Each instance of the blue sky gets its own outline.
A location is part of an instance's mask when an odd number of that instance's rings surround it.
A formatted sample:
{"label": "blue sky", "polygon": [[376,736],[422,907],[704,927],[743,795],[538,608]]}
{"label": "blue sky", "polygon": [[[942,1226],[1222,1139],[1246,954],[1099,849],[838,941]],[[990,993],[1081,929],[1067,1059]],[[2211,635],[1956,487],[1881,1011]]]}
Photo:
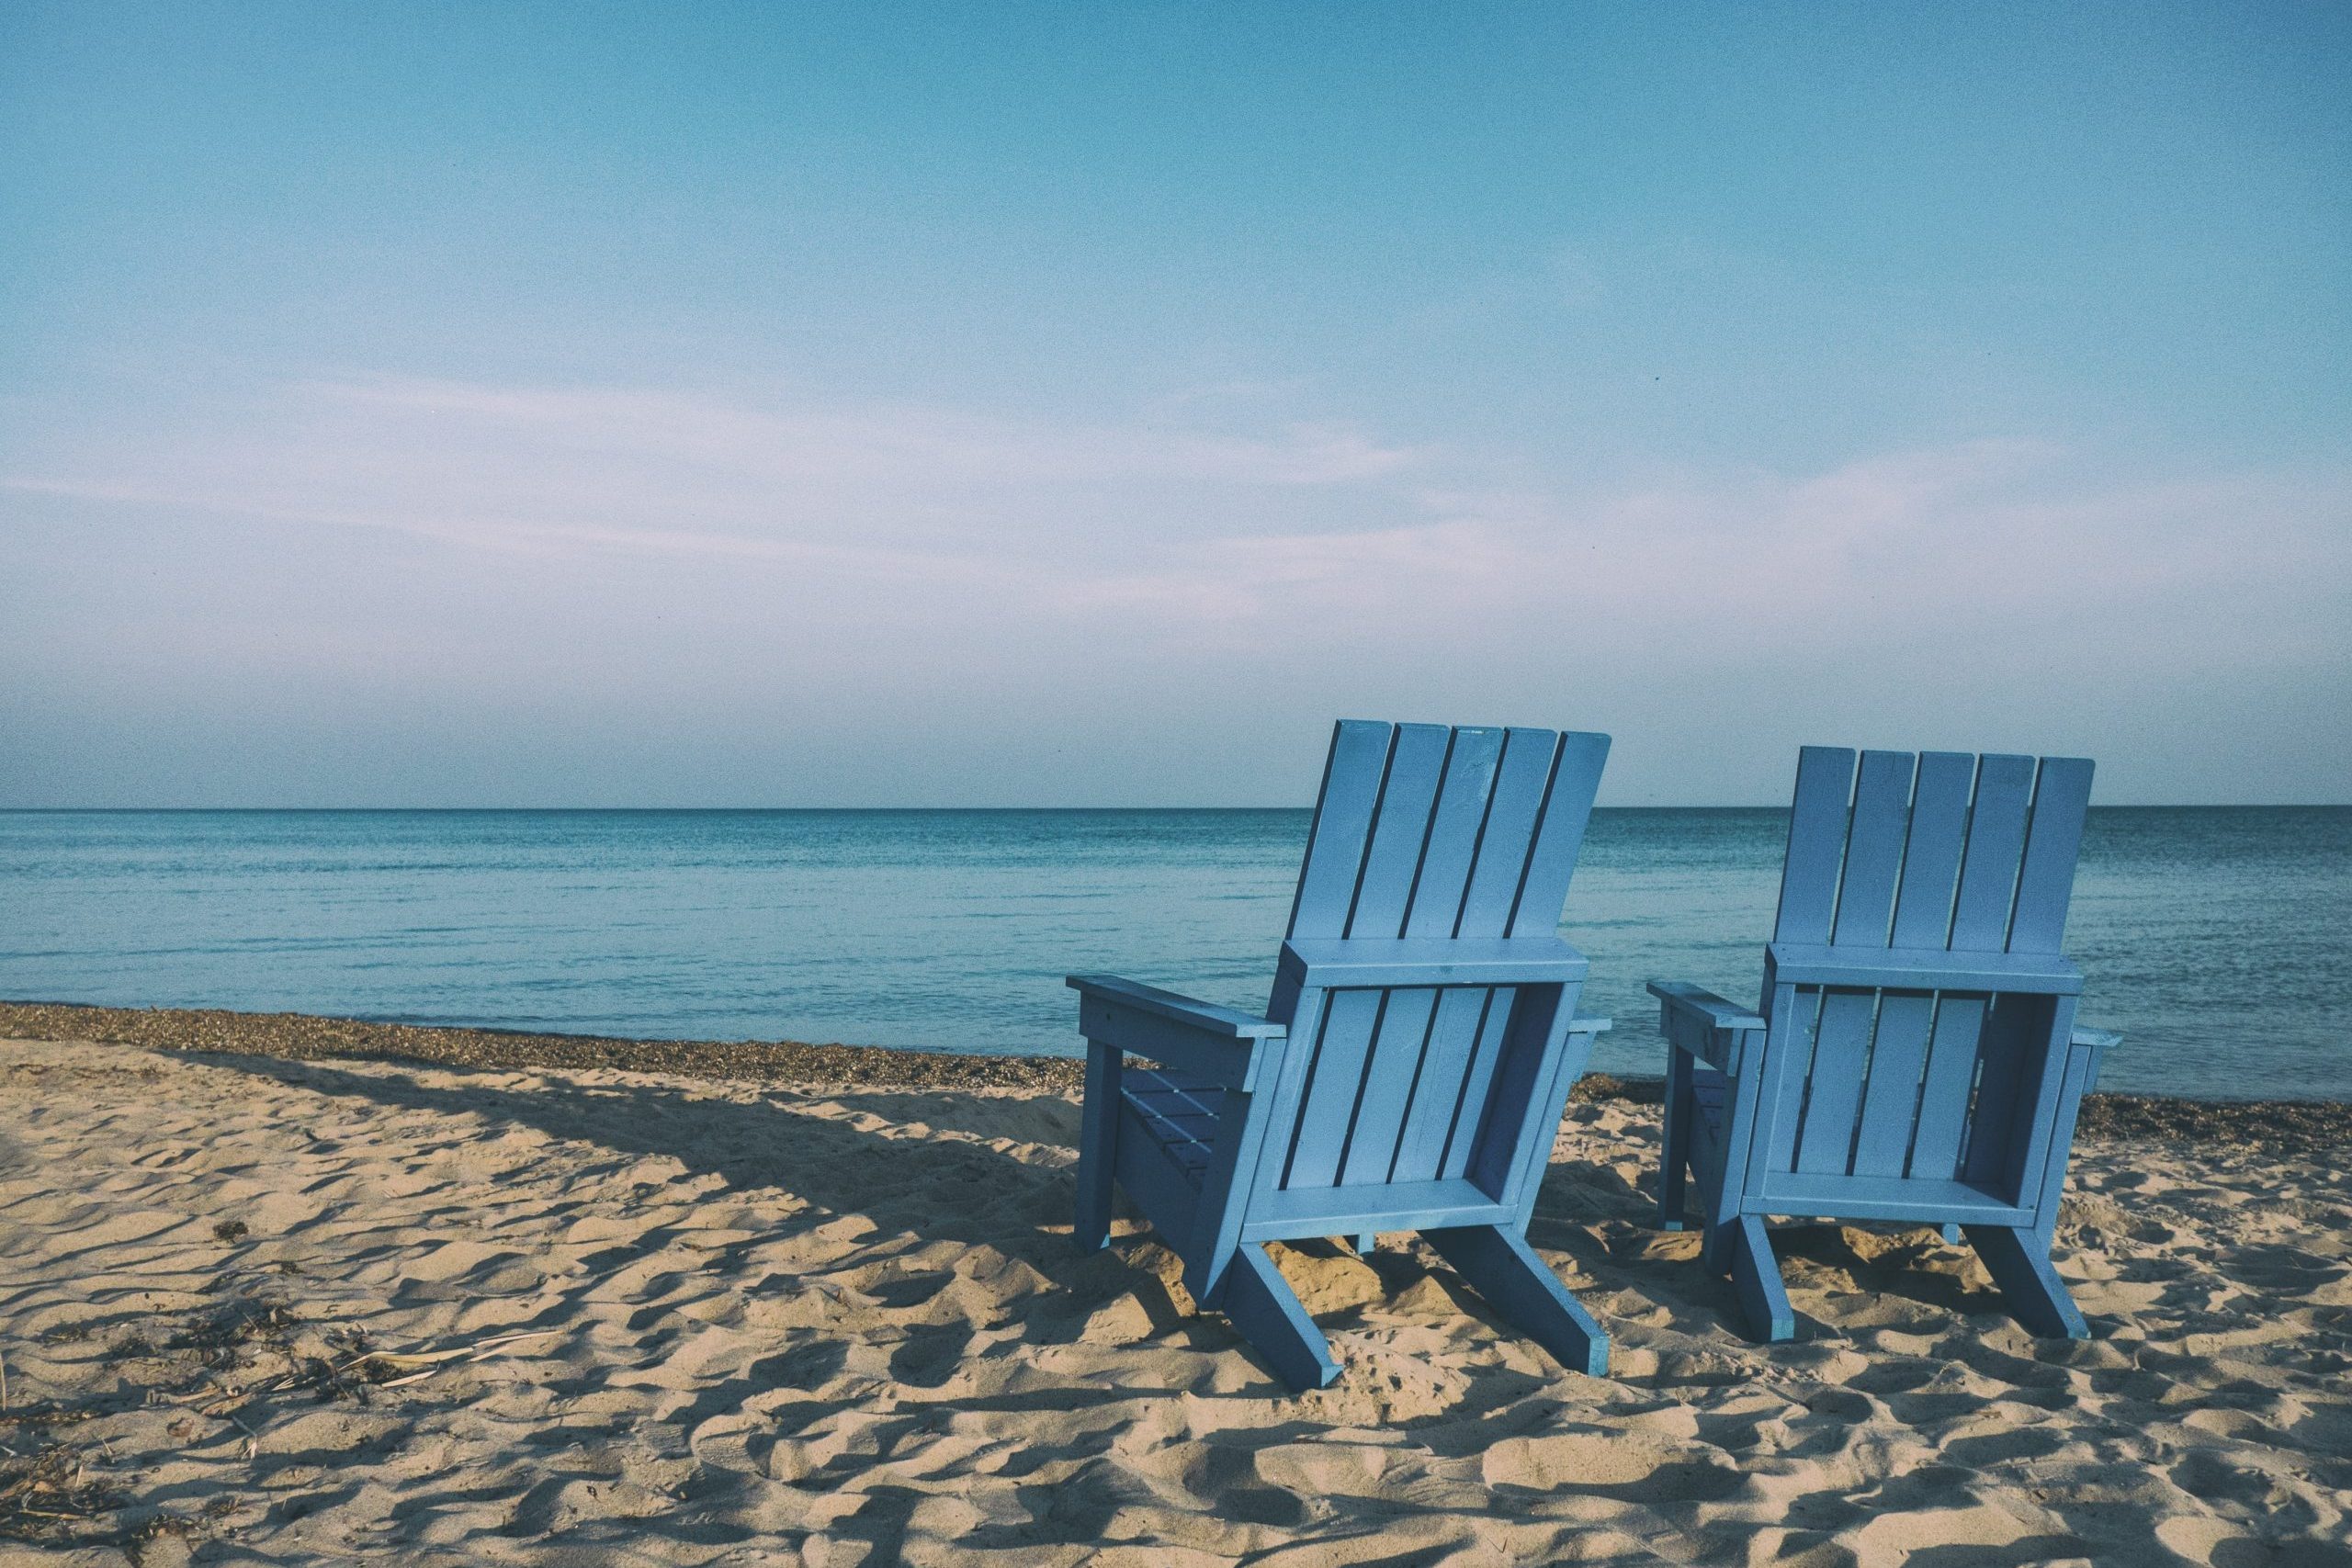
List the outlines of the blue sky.
{"label": "blue sky", "polygon": [[2352,754],[2352,11],[2339,6],[211,6],[11,5],[0,19],[0,805],[1286,804],[1306,800],[1336,716],[1601,728],[1616,735],[1605,801],[1720,804],[1782,799],[1801,742],[2088,753],[2109,802],[2346,800]]}

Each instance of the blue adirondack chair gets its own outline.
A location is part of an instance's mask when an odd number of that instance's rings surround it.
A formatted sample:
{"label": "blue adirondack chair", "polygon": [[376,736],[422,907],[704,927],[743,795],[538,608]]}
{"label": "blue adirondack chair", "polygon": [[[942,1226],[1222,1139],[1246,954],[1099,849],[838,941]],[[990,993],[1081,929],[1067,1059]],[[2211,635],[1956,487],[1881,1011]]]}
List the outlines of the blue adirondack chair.
{"label": "blue adirondack chair", "polygon": [[1769,1341],[1792,1337],[1794,1322],[1763,1221],[1767,1214],[1938,1224],[1951,1240],[1963,1229],[2021,1323],[2039,1335],[2087,1337],[2083,1318],[2048,1260],[2079,1101],[2119,1035],[2074,1024],[2082,975],[2060,952],[2094,764],[2070,758],[1863,751],[1805,747],[1801,754],[1775,931],[1766,951],[1760,1010],[1752,1012],[1690,984],[1652,982],[1669,1046],[1660,1199],[1664,1228],[1681,1229],[1687,1175],[1698,1179],[1707,1267],[1732,1273],[1752,1332]]}
{"label": "blue adirondack chair", "polygon": [[1183,1262],[1185,1284],[1199,1303],[1220,1310],[1292,1387],[1322,1387],[1339,1375],[1328,1345],[1265,1250],[1268,1241],[1344,1236],[1367,1249],[1377,1233],[1417,1229],[1502,1317],[1576,1371],[1605,1372],[1608,1339],[1522,1239],[1568,1093],[1605,1021],[1573,1015],[1588,963],[1556,931],[1609,741],[1600,734],[1353,722],[1338,725],[1266,1014],[1255,1017],[1111,976],[1072,975],[1088,1055],[1075,1239],[1088,1251],[1106,1245],[1114,1179]]}

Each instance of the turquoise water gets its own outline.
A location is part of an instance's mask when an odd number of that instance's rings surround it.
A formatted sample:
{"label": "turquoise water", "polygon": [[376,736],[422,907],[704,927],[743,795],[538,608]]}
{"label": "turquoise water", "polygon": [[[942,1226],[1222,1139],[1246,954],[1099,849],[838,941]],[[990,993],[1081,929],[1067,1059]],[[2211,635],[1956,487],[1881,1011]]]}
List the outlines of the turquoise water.
{"label": "turquoise water", "polygon": [[[128,1005],[232,1008],[647,1037],[803,1039],[933,1049],[1055,1053],[1076,1049],[1066,971],[1115,971],[1237,1006],[1261,1006],[1309,818],[1306,811],[407,812],[0,813],[0,998]],[[2068,947],[2091,976],[2083,1018],[2129,1033],[2106,1087],[2201,1096],[2352,1099],[2352,807],[2095,809],[2080,870]],[[1655,1073],[1662,1056],[1645,979],[1692,978],[1743,1000],[1754,997],[1786,820],[1780,810],[1603,810],[1596,815],[1562,929],[1594,962],[1584,1008],[1621,1021],[1595,1055],[1602,1069]]]}

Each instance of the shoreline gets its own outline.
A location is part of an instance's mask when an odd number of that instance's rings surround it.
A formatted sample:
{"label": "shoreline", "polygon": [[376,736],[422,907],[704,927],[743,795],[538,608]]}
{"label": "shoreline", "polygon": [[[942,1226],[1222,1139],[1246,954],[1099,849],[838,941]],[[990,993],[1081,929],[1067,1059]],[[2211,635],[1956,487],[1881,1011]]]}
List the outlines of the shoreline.
{"label": "shoreline", "polygon": [[[120,1008],[84,1004],[0,1000],[0,1039],[97,1042],[157,1051],[257,1056],[297,1061],[366,1060],[482,1071],[619,1069],[723,1082],[929,1089],[996,1089],[1074,1093],[1083,1082],[1082,1057],[919,1051],[833,1043],[661,1040],[370,1021],[302,1013],[260,1013],[215,1009]],[[2207,1100],[2098,1091],[2085,1098],[2078,1131],[2098,1138],[2142,1138],[2299,1150],[2352,1145],[2352,1102],[2327,1100]],[[1573,1090],[1573,1101],[1658,1102],[1660,1079],[1588,1072]]]}

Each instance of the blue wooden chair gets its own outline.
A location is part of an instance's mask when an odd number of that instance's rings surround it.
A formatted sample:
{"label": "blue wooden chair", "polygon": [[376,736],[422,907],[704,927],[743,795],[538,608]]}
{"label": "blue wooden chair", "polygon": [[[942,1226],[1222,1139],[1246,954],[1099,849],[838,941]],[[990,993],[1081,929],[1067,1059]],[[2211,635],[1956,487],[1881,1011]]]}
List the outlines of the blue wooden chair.
{"label": "blue wooden chair", "polygon": [[1760,1010],[1754,1013],[1686,983],[1652,982],[1669,1050],[1659,1201],[1666,1229],[1681,1229],[1687,1175],[1698,1178],[1706,1266],[1733,1274],[1751,1330],[1768,1341],[1792,1337],[1794,1323],[1763,1221],[1767,1214],[1938,1224],[1952,1241],[1964,1229],[2020,1321],[2036,1334],[2086,1338],[2086,1325],[2048,1259],[2079,1100],[2118,1035],[2074,1025],[2082,974],[2060,951],[2094,765],[2082,759],[1864,751],[1808,747],[1802,750],[1775,931],[1766,953]]}
{"label": "blue wooden chair", "polygon": [[1088,1055],[1075,1239],[1088,1251],[1106,1245],[1114,1179],[1183,1262],[1185,1284],[1199,1303],[1220,1310],[1294,1388],[1325,1386],[1339,1374],[1327,1344],[1264,1249],[1267,1241],[1346,1236],[1366,1250],[1378,1232],[1418,1230],[1499,1314],[1573,1369],[1605,1372],[1607,1337],[1522,1239],[1568,1094],[1605,1021],[1573,1016],[1588,962],[1556,931],[1609,741],[1598,734],[1343,721],[1337,728],[1267,1012],[1259,1018],[1109,976],[1072,976]]}

